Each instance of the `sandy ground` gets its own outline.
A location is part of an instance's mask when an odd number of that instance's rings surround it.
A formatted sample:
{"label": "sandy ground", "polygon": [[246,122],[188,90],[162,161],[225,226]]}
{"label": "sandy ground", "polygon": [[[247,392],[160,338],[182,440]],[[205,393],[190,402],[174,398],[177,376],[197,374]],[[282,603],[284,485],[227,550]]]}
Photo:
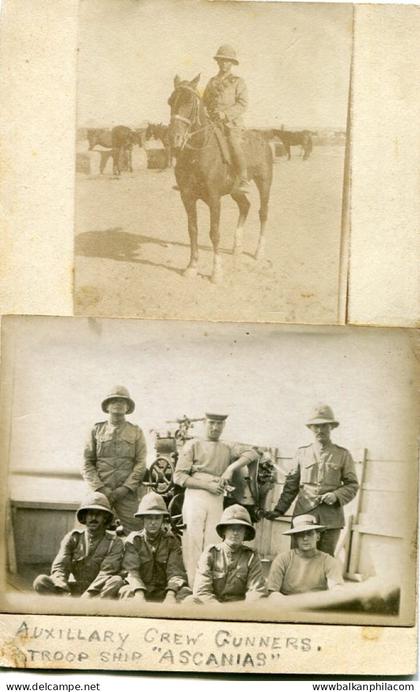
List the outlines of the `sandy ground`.
{"label": "sandy ground", "polygon": [[128,317],[320,323],[336,322],[341,226],[341,211],[344,147],[316,147],[311,158],[305,162],[299,157],[296,149],[291,162],[281,159],[275,163],[266,236],[266,257],[257,263],[253,258],[259,231],[257,190],[253,184],[250,196],[251,208],[245,228],[243,256],[235,262],[232,254],[233,234],[237,218],[237,206],[230,197],[223,198],[221,220],[221,246],[223,255],[224,281],[218,286],[209,282],[212,265],[208,208],[199,202],[199,275],[195,278],[186,278],[181,274],[190,259],[186,214],[178,192],[173,190],[174,176],[172,171],[143,170],[114,179],[108,175],[97,177],[78,176],[76,195],[75,282],[75,313],[81,315]]}

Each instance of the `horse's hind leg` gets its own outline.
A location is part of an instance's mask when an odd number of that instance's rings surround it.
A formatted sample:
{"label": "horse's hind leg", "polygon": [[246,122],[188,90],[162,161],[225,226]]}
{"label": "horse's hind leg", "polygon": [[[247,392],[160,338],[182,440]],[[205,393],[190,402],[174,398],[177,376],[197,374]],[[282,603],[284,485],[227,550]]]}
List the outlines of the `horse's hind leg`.
{"label": "horse's hind leg", "polygon": [[230,194],[237,204],[239,209],[239,216],[237,226],[235,230],[233,252],[235,257],[239,256],[243,250],[243,229],[250,207],[250,203],[245,194],[235,192]]}
{"label": "horse's hind leg", "polygon": [[260,225],[260,233],[257,248],[255,254],[255,259],[260,260],[264,257],[265,247],[265,231],[268,214],[268,207],[272,178],[271,173],[268,177],[260,176],[254,178],[254,179],[258,189],[260,197],[260,207],[259,211]]}
{"label": "horse's hind leg", "polygon": [[119,162],[120,156],[120,150],[119,148],[114,146],[112,150],[113,168],[113,175],[115,176],[119,176],[120,174],[120,160]]}
{"label": "horse's hind leg", "polygon": [[194,277],[197,275],[198,253],[198,238],[197,215],[196,198],[181,197],[188,216],[188,230],[190,241],[190,260],[187,268],[183,271],[183,275],[187,277]]}

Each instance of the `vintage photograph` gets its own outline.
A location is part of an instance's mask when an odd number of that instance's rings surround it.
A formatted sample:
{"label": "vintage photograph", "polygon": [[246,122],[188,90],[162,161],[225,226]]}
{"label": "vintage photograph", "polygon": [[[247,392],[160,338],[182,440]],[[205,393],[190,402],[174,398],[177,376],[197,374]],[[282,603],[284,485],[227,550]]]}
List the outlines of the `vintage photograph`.
{"label": "vintage photograph", "polygon": [[77,315],[326,324],[344,323],[347,285],[350,106],[353,23],[353,6],[346,4],[211,2],[203,0],[81,0],[78,27],[74,309]]}
{"label": "vintage photograph", "polygon": [[3,536],[7,568],[3,578],[2,608],[5,612],[43,614],[92,614],[264,622],[285,622],[411,626],[415,617],[417,498],[416,396],[416,333],[402,330],[273,326],[71,318],[3,318],[1,419],[7,513]]}

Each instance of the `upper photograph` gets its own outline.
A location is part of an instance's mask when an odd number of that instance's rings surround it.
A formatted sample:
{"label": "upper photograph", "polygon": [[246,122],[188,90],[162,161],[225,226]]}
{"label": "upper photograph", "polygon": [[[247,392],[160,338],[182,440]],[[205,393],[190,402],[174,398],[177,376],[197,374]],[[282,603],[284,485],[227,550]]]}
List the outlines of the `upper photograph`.
{"label": "upper photograph", "polygon": [[126,317],[333,324],[345,321],[348,242],[349,130],[353,13],[352,5],[293,3],[224,3],[163,0],[82,0],[80,4],[77,81],[77,96],[74,312],[79,315]]}

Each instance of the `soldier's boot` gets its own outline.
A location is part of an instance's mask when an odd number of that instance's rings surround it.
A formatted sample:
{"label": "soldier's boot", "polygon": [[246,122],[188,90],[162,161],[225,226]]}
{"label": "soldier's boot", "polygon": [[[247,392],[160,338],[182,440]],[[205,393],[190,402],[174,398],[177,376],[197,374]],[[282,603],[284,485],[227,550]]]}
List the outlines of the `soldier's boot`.
{"label": "soldier's boot", "polygon": [[241,139],[233,136],[232,135],[229,139],[235,171],[239,178],[239,182],[237,188],[238,191],[246,194],[250,192],[247,174],[247,166],[246,157],[242,145]]}

